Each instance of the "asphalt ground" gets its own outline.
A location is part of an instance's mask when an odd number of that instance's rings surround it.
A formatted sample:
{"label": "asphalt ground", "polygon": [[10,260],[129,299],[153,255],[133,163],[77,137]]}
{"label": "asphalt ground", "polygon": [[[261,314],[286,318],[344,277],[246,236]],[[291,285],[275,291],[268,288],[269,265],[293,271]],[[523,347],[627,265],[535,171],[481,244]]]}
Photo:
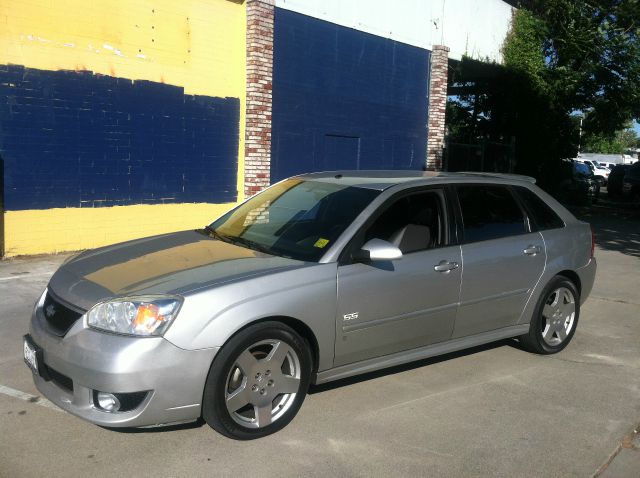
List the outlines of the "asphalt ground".
{"label": "asphalt ground", "polygon": [[598,236],[597,258],[599,267],[592,295],[583,307],[573,343],[556,356],[537,356],[520,350],[514,340],[501,342],[313,389],[293,422],[278,434],[248,443],[226,439],[202,423],[162,429],[121,432],[100,428],[59,410],[40,397],[22,357],[22,335],[26,333],[32,305],[65,255],[7,260],[0,263],[0,477],[81,476],[305,476],[377,476],[640,477],[640,440],[636,432],[640,425],[640,212],[601,200],[601,204],[578,214],[592,222]]}

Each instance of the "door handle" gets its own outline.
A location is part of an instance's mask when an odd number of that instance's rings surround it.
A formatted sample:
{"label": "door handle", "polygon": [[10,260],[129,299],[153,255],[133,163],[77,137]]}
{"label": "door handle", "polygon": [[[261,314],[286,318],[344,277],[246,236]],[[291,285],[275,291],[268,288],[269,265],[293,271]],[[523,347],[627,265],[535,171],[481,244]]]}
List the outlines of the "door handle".
{"label": "door handle", "polygon": [[541,248],[539,246],[529,245],[528,247],[523,250],[523,253],[527,255],[531,255],[534,256],[541,252]]}
{"label": "door handle", "polygon": [[445,260],[441,260],[438,264],[434,266],[434,270],[438,272],[442,272],[447,273],[459,267],[459,264],[456,262],[450,262]]}

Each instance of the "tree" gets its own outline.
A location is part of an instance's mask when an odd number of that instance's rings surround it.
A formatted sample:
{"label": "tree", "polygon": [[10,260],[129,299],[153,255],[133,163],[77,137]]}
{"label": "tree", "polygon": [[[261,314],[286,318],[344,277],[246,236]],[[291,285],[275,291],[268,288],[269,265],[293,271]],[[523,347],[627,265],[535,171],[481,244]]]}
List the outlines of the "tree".
{"label": "tree", "polygon": [[640,140],[636,133],[629,124],[627,128],[617,131],[613,136],[609,136],[602,134],[590,134],[585,137],[583,151],[593,153],[616,154],[624,154],[627,150],[637,148]]}
{"label": "tree", "polygon": [[[609,137],[622,128],[631,120],[640,118],[640,0],[521,0],[520,5],[521,9],[532,14],[537,22],[544,70],[536,69],[532,78],[541,83],[555,103],[568,114],[576,110],[585,112],[584,128],[587,133],[602,134]],[[540,57],[535,64],[539,68]]]}
{"label": "tree", "polygon": [[[485,140],[515,139],[516,172],[536,176],[539,184],[551,190],[558,179],[557,166],[561,159],[576,157],[582,126],[583,137],[590,145],[604,148],[631,119],[640,119],[640,0],[522,0],[513,16],[511,28],[502,49],[504,61],[502,65],[487,65],[464,57],[450,75],[450,92],[457,96],[448,106],[449,140],[464,143]],[[581,126],[577,112],[584,118]]]}
{"label": "tree", "polygon": [[537,177],[540,184],[552,190],[557,179],[557,162],[562,158],[575,157],[579,140],[579,124],[571,114],[571,107],[567,106],[550,73],[549,61],[544,53],[549,33],[548,28],[544,21],[526,9],[521,9],[514,14],[511,29],[503,45],[504,68],[501,85],[502,94],[494,95],[494,111],[502,113],[502,128],[506,129],[516,138],[517,156],[517,172]]}

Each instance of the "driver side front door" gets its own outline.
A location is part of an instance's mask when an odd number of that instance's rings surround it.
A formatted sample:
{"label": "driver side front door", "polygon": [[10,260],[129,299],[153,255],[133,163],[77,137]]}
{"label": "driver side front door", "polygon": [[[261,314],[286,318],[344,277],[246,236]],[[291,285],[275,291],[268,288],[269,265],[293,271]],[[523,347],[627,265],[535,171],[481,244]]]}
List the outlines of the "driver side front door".
{"label": "driver side front door", "polygon": [[[429,216],[419,210],[421,204],[435,208],[429,221],[432,238],[425,249],[406,252],[400,260],[345,264],[338,267],[338,288],[335,356],[334,367],[419,347],[449,339],[453,330],[459,298],[461,278],[461,251],[459,245],[447,245],[445,195],[440,191],[431,190],[410,196],[412,200],[408,205],[392,203],[370,228],[371,234],[381,239],[388,240],[394,236],[392,229],[401,228],[404,222],[420,221],[420,217]],[[398,220],[411,206],[417,210],[408,212],[407,216]],[[388,220],[394,225],[390,228],[379,222]],[[369,238],[365,232],[363,241]]]}

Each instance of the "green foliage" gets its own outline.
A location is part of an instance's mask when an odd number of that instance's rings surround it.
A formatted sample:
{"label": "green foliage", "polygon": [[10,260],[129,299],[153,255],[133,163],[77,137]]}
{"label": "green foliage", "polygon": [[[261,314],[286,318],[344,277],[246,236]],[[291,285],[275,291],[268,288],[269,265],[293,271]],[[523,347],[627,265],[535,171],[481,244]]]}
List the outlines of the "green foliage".
{"label": "green foliage", "polygon": [[506,38],[502,51],[505,64],[514,71],[528,78],[529,82],[537,89],[543,91],[547,89],[545,76],[546,70],[544,58],[542,54],[546,30],[544,23],[525,10],[520,10],[513,16],[511,29]]}
{"label": "green foliage", "polygon": [[638,147],[639,138],[634,130],[630,126],[625,129],[617,131],[614,135],[596,134],[589,134],[584,139],[584,145],[582,149],[584,152],[610,154],[623,154],[629,149]]}
{"label": "green foliage", "polygon": [[552,190],[560,158],[575,157],[578,148],[580,127],[576,112],[583,112],[583,150],[616,151],[628,144],[627,132],[618,134],[631,120],[640,118],[640,0],[523,0],[514,14],[511,28],[503,46],[504,65],[486,65],[464,57],[451,77],[457,95],[448,106],[449,141],[467,143],[489,140],[516,143],[516,171],[537,177],[540,184]]}
{"label": "green foliage", "polygon": [[544,39],[542,53],[546,65],[545,80],[549,93],[557,104],[569,114],[578,109],[585,113],[584,127],[587,132],[611,136],[632,119],[640,119],[640,0],[522,0],[520,11],[537,18],[543,25]]}

